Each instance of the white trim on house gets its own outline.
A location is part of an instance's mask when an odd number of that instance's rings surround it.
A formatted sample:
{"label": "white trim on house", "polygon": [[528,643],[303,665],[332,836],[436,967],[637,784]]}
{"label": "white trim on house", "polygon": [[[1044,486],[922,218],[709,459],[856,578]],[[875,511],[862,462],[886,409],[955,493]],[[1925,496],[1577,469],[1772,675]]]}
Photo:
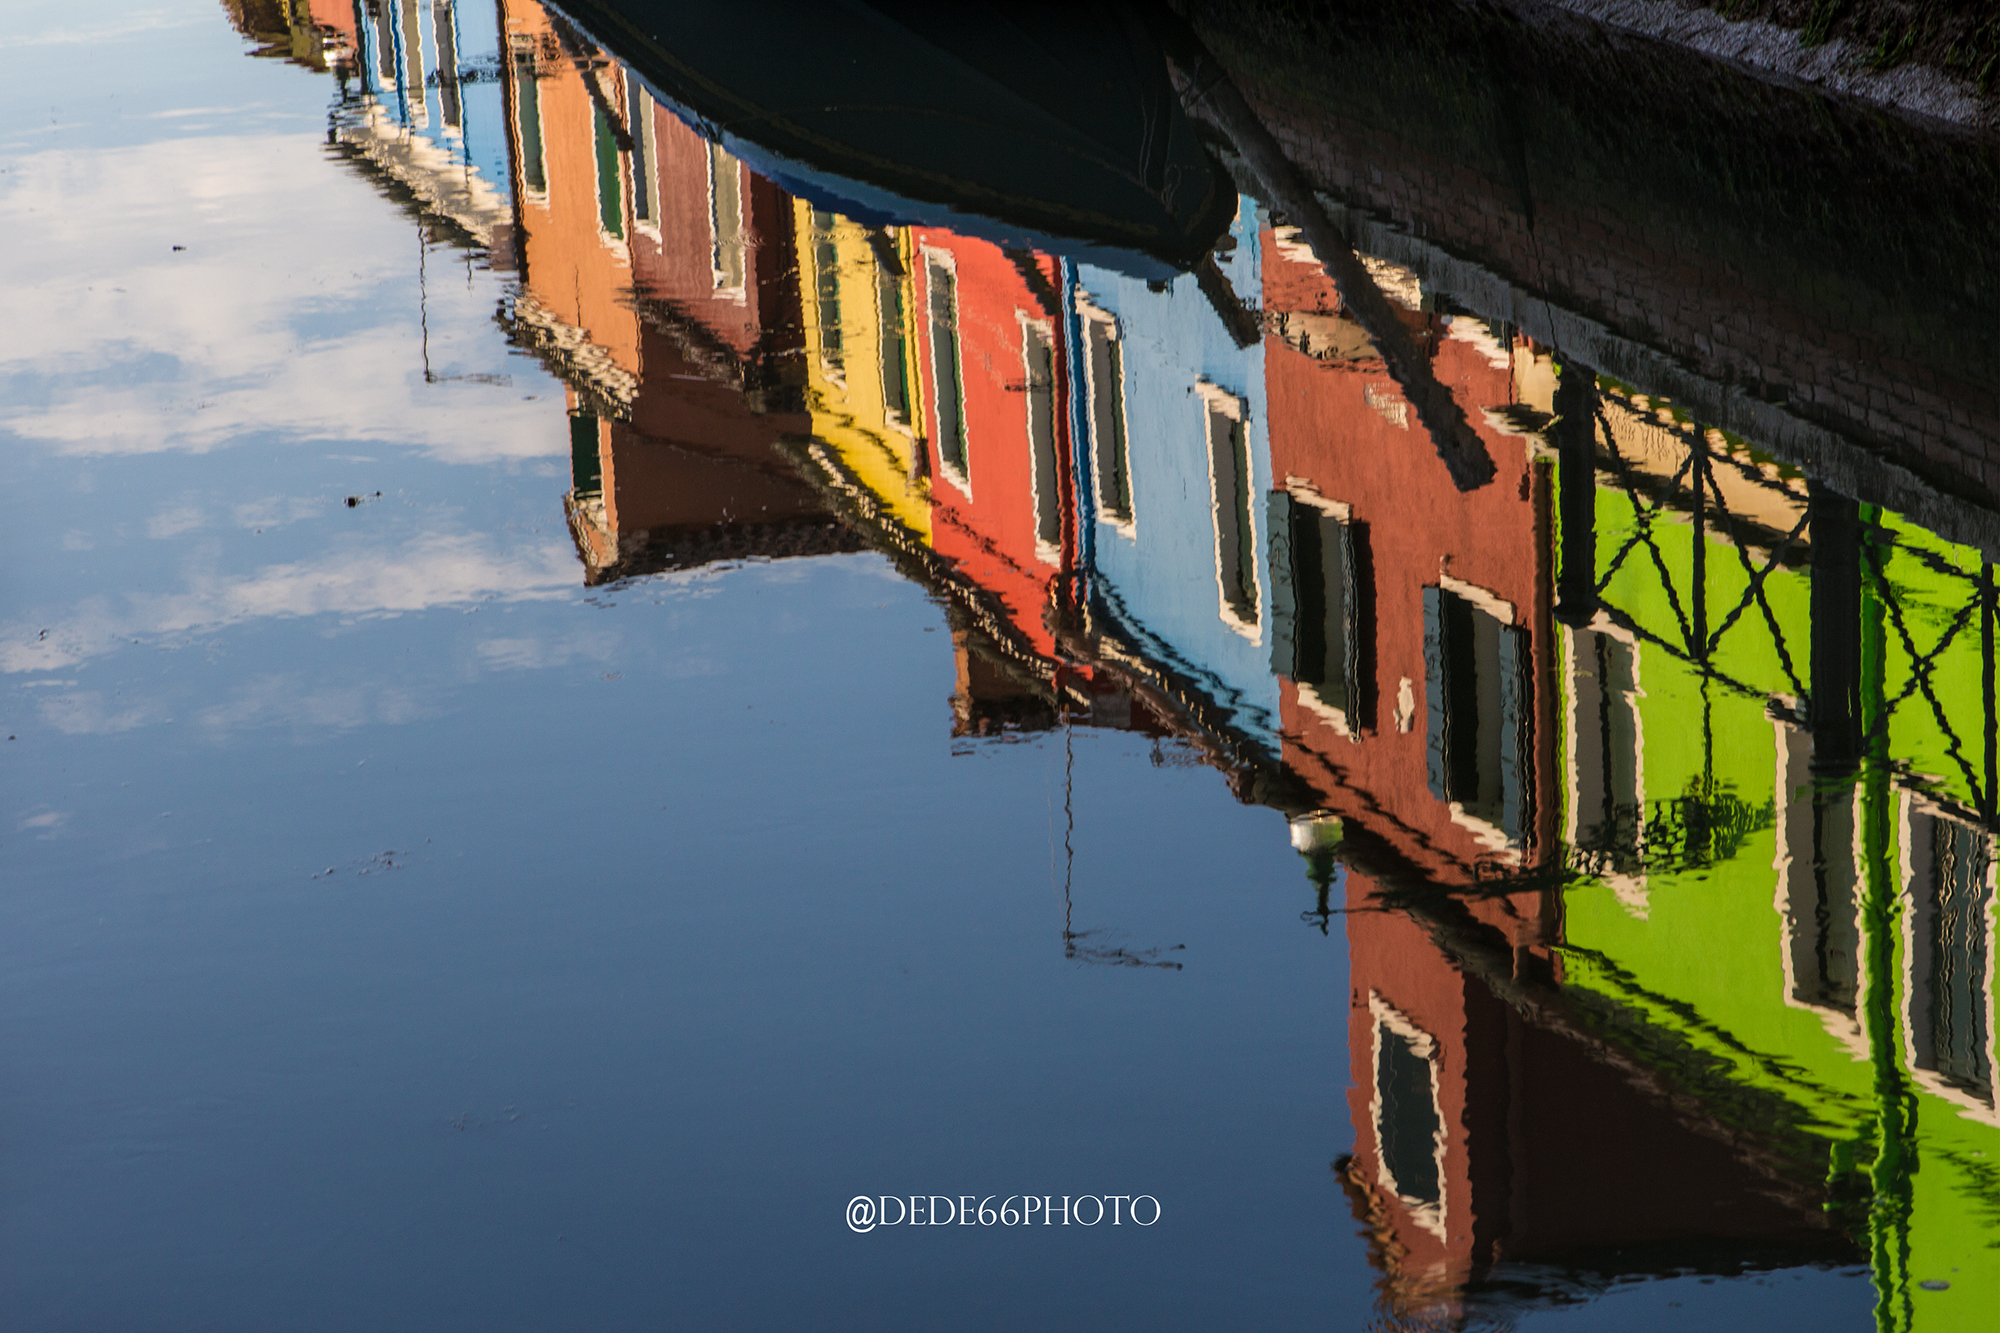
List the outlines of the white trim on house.
{"label": "white trim on house", "polygon": [[[1407,1207],[1418,1224],[1441,1240],[1447,1236],[1446,1219],[1449,1207],[1449,1188],[1446,1167],[1446,1123],[1441,1096],[1439,1043],[1371,988],[1368,999],[1370,1014],[1374,1020],[1371,1030],[1370,1118],[1374,1137],[1378,1184]],[[1381,1035],[1385,1028],[1404,1039],[1429,1068],[1432,1105],[1436,1126],[1433,1151],[1439,1193],[1436,1201],[1420,1199],[1405,1192],[1391,1171],[1381,1151],[1383,1116],[1380,1087]]]}
{"label": "white trim on house", "polygon": [[[1246,400],[1202,379],[1194,387],[1203,404],[1203,434],[1209,475],[1219,616],[1227,626],[1254,642],[1262,642],[1269,594],[1258,568],[1262,537],[1258,529],[1254,459],[1248,440],[1249,420]],[[1243,503],[1241,511],[1227,514],[1229,524],[1242,523],[1245,531],[1235,534],[1237,551],[1248,549],[1248,568],[1238,571],[1237,583],[1255,599],[1247,617],[1233,603],[1224,553],[1232,535],[1225,523],[1224,485],[1233,481],[1239,482]],[[1226,459],[1229,468],[1242,467],[1245,474],[1239,478],[1226,477],[1220,469],[1225,460],[1224,442],[1228,444]],[[1217,422],[1230,422],[1223,441],[1218,439]],[[1239,461],[1236,448],[1239,435],[1242,447]]]}

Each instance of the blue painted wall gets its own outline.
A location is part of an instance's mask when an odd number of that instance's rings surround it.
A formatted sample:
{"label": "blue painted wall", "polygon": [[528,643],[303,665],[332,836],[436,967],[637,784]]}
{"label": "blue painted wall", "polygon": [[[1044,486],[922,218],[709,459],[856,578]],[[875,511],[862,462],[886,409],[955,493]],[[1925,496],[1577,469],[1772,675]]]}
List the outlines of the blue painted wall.
{"label": "blue painted wall", "polygon": [[[1163,293],[1115,272],[1078,264],[1068,295],[1073,309],[1086,304],[1116,317],[1123,349],[1133,521],[1127,531],[1098,514],[1080,395],[1076,431],[1081,551],[1100,625],[1192,678],[1214,701],[1233,712],[1235,726],[1276,753],[1278,686],[1270,668],[1271,587],[1265,509],[1271,485],[1262,346],[1239,349],[1190,274],[1176,279]],[[1251,468],[1250,489],[1258,597],[1258,624],[1248,635],[1224,616],[1219,581],[1203,381],[1241,399]],[[1217,261],[1239,296],[1255,304],[1261,297],[1258,205],[1245,196],[1231,230],[1236,246]]]}

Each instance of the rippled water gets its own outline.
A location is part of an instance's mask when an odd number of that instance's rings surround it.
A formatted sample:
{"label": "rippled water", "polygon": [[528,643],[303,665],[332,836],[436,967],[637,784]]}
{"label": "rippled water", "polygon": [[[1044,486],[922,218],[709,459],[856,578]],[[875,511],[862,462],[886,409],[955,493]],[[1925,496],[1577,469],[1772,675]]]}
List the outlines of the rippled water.
{"label": "rippled water", "polygon": [[[620,51],[537,4],[309,3],[11,12],[0,106],[0,453],[5,881],[0,903],[0,1277],[14,1327],[1704,1327],[1976,1329],[2000,1299],[2000,1118],[1994,1104],[1995,600],[1987,509],[1917,458],[1979,446],[1978,419],[1852,444],[1838,396],[1745,394],[1565,305],[1500,305],[1505,256],[1439,256],[1332,197],[1400,334],[1378,327],[1213,128],[1234,213],[1201,275],[983,220],[844,213],[810,172],[777,185]],[[889,1214],[971,1198],[974,1226],[849,1225],[857,1195]],[[1157,1221],[1062,1225],[1062,1196],[1146,1196]],[[980,1199],[1042,1206],[1032,1226],[978,1225]],[[1442,396],[1431,403],[1393,363],[1400,335]],[[1907,352],[1939,396],[1953,354]]]}

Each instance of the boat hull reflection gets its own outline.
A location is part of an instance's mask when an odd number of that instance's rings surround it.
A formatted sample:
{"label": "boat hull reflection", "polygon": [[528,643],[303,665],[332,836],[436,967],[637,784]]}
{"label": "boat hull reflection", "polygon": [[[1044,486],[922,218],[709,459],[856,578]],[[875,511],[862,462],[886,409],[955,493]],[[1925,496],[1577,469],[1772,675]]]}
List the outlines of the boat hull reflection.
{"label": "boat hull reflection", "polygon": [[1085,257],[1151,279],[1190,269],[1205,255],[1235,210],[1234,190],[1197,139],[1180,106],[1163,58],[1144,25],[1118,6],[878,3],[803,7],[766,0],[703,0],[671,4],[645,0],[572,0],[561,9],[689,123],[796,196],[863,223],[940,225],[1001,243]]}

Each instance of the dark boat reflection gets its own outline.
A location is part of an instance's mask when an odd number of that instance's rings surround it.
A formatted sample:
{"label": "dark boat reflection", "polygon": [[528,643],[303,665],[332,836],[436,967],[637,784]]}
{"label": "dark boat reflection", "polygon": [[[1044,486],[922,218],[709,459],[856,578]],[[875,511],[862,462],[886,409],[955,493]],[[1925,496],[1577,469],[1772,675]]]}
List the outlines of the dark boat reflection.
{"label": "dark boat reflection", "polygon": [[[1188,276],[1149,283],[1088,253],[1000,244],[989,230],[782,186],[731,149],[836,138],[796,107],[852,86],[817,23],[738,47],[746,10],[682,9],[643,36],[609,7],[578,6],[588,31],[641,63],[607,65],[533,0],[500,0],[518,294],[502,322],[569,384],[572,485],[565,504],[588,583],[723,560],[879,549],[949,606],[960,672],[949,726],[965,746],[1090,725],[1148,734],[1162,759],[1211,763],[1241,799],[1281,811],[1302,861],[1303,921],[1324,933],[1345,917],[1353,1148],[1336,1173],[1377,1264],[1390,1317],[1454,1321],[1580,1298],[1636,1275],[1867,1264],[1881,1328],[1960,1328],[2000,1302],[1995,1271],[1995,833],[2000,783],[1991,513],[1826,424],[1664,361],[1630,335],[1544,302],[1539,336],[1502,278],[1401,238],[1362,258],[1394,318],[1493,463],[1490,483],[1462,489],[1371,338],[1300,233],[1250,195],[1176,215],[1180,242],[1063,228],[1181,265],[1205,252],[1260,321],[1247,345]],[[946,20],[870,6],[867,48],[932,39],[977,65]],[[942,92],[837,117],[849,149]],[[1949,1272],[1957,1301],[1915,1305],[1917,1283]],[[789,89],[776,76],[818,53],[825,81]]]}
{"label": "dark boat reflection", "polygon": [[[1233,211],[1233,188],[1195,137],[1156,44],[1138,16],[1117,5],[930,4],[885,0],[829,6],[801,6],[755,0],[570,0],[553,31],[575,54],[594,41],[676,115],[788,192],[855,221],[876,225],[940,224],[1011,247],[1056,250],[1155,278],[1190,269],[1205,255]],[[619,112],[599,90],[598,110],[616,125]]]}

